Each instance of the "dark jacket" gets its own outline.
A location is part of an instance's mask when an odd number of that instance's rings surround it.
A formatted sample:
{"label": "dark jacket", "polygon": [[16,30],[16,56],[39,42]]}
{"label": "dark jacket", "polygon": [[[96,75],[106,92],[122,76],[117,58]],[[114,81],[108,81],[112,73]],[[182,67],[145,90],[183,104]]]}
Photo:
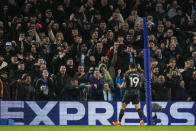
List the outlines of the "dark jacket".
{"label": "dark jacket", "polygon": [[56,96],[54,96],[58,99],[60,99],[60,95],[62,90],[70,80],[70,77],[66,74],[65,76],[61,76],[61,74],[57,74],[54,78],[54,91]]}
{"label": "dark jacket", "polygon": [[54,95],[53,83],[52,79],[48,78],[47,80],[42,79],[44,78],[39,78],[36,82],[35,86],[36,96],[36,100],[52,100]]}
{"label": "dark jacket", "polygon": [[[130,59],[130,55],[129,54],[125,52],[121,52],[120,56],[119,67],[122,71],[123,73],[125,72],[129,69],[128,65],[129,67]],[[133,56],[133,61],[135,59]]]}
{"label": "dark jacket", "polygon": [[185,89],[187,88],[183,88],[180,86],[179,85],[176,89],[176,99],[174,100],[179,101],[186,101],[188,97],[190,97],[190,95],[189,95],[187,90]]}
{"label": "dark jacket", "polygon": [[196,80],[191,80],[190,83],[189,93],[191,97],[192,102],[193,101],[196,101]]}
{"label": "dark jacket", "polygon": [[67,83],[65,87],[61,90],[60,96],[60,100],[68,100],[66,101],[73,100],[80,100],[80,93],[79,93],[81,89],[84,89],[85,87],[85,85],[83,84],[78,85],[77,87],[73,85],[69,82],[70,83]]}
{"label": "dark jacket", "polygon": [[190,81],[192,78],[192,74],[194,70],[195,69],[189,68],[185,69],[182,73],[182,76],[185,83],[187,89],[189,89],[190,85]]}
{"label": "dark jacket", "polygon": [[22,100],[23,101],[30,100],[34,100],[35,96],[35,92],[34,87],[30,86],[32,85],[26,84],[22,82],[22,83],[18,85],[17,90],[17,100]]}
{"label": "dark jacket", "polygon": [[171,90],[167,84],[167,83],[160,84],[156,82],[157,83],[152,84],[152,100],[157,101],[167,101],[171,100]]}
{"label": "dark jacket", "polygon": [[[91,100],[103,100],[103,91],[104,79],[99,79],[99,80],[94,77],[95,76],[90,76],[89,81],[92,86],[88,89],[88,99]],[[97,84],[97,88],[94,87],[94,84]]]}

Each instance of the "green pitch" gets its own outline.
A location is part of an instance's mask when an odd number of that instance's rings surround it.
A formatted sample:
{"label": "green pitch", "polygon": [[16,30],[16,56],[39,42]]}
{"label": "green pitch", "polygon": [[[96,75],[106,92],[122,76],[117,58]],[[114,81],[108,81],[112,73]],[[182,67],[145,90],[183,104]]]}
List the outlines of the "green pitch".
{"label": "green pitch", "polygon": [[159,131],[196,131],[196,126],[0,126],[0,131],[154,131],[152,130]]}

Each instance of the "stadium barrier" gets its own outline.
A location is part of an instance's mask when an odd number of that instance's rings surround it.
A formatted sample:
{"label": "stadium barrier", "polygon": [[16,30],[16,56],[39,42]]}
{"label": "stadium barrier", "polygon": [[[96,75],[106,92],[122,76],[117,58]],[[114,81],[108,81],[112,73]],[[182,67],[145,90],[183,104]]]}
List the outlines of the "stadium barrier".
{"label": "stadium barrier", "polygon": [[[94,101],[83,102],[75,101],[0,101],[0,119],[10,119],[14,120],[14,125],[112,125],[112,122],[117,120],[121,105],[121,102],[116,102]],[[156,113],[157,115],[157,125],[189,125],[191,126],[196,125],[195,119],[196,119],[196,102],[156,102],[162,106],[162,110]],[[139,125],[139,117],[133,105],[130,103],[125,111],[125,114],[122,120],[122,125]],[[146,104],[143,102],[141,102],[141,107],[144,112],[145,122],[146,120]]]}

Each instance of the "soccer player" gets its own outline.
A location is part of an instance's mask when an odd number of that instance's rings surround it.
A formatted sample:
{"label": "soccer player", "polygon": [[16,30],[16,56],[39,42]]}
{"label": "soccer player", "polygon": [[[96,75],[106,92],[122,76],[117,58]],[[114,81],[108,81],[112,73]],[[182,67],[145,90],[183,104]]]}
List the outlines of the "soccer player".
{"label": "soccer player", "polygon": [[139,105],[140,97],[140,93],[139,89],[142,85],[140,73],[137,72],[137,68],[135,63],[130,63],[129,68],[130,73],[129,71],[126,75],[125,73],[125,81],[121,84],[120,88],[122,88],[126,86],[124,94],[122,100],[122,104],[119,116],[119,120],[116,122],[111,122],[115,125],[119,126],[121,125],[121,121],[124,114],[125,109],[130,102],[132,102],[134,105],[137,111],[140,118],[140,125],[144,125],[142,109],[141,111],[140,107],[140,103]]}

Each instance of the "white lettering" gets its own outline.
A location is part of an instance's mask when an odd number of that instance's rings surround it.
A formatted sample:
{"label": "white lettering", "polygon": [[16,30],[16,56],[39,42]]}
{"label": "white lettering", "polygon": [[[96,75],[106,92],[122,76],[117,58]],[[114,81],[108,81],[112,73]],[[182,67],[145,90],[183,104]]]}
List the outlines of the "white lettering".
{"label": "white lettering", "polygon": [[188,122],[178,123],[171,123],[171,125],[194,125],[195,121],[195,119],[193,115],[193,114],[186,112],[187,113],[183,112],[179,112],[178,109],[182,108],[184,109],[188,109],[186,108],[191,109],[193,106],[194,102],[187,102],[189,103],[185,102],[176,102],[178,103],[173,103],[170,108],[170,113],[173,118],[178,119],[186,119],[187,121]]}
{"label": "white lettering", "polygon": [[[90,125],[96,125],[96,121],[99,121],[101,124],[106,125],[111,125],[111,123],[107,120],[112,117],[114,112],[113,106],[108,102],[88,102],[88,118],[89,116],[88,123]],[[106,112],[104,113],[97,113],[96,110],[97,109],[99,108],[102,108],[106,110]]]}
{"label": "white lettering", "polygon": [[[11,108],[24,108],[24,102],[22,101],[0,101],[0,118],[9,119],[22,118],[23,120],[24,116],[24,112],[9,112],[8,110]],[[22,122],[14,122],[14,125],[24,125],[24,123]]]}
{"label": "white lettering", "polygon": [[36,102],[29,101],[27,102],[26,102],[28,106],[32,109],[37,116],[32,120],[34,121],[31,121],[29,125],[39,125],[40,123],[41,122],[42,122],[46,125],[54,125],[54,123],[47,115],[55,106],[57,103],[57,102],[52,101],[47,103],[42,110],[37,104],[36,103]]}
{"label": "white lettering", "polygon": [[[59,108],[60,112],[59,114],[60,116],[60,125],[67,125],[69,120],[78,120],[82,119],[85,115],[85,109],[83,104],[79,102],[61,102],[59,103],[60,107],[60,110]],[[69,108],[73,108],[77,109],[77,113],[73,114],[69,114],[68,110]]]}
{"label": "white lettering", "polygon": [[[24,103],[24,101],[0,101],[0,118],[5,119],[13,119],[15,125],[22,125],[26,124],[33,125],[38,125],[42,123],[46,125],[52,125],[56,124],[61,125],[73,125],[74,122],[78,122],[78,124],[92,125],[96,125],[99,123],[103,125],[111,125],[111,121],[109,121],[111,118],[115,118],[112,121],[118,120],[119,113],[121,108],[121,102],[114,102],[112,103],[100,101],[98,102],[89,102],[83,103],[75,101],[68,102],[70,101],[62,102],[54,101],[46,102],[43,108],[39,106],[39,102],[28,101]],[[173,103],[163,102],[155,102],[162,106],[162,111],[157,112],[157,117],[158,121],[157,125],[196,125],[195,118],[195,105],[194,107],[195,102],[177,102]],[[139,125],[139,117],[137,112],[134,107],[134,105],[130,103],[127,107],[122,120],[122,125]],[[147,114],[146,109],[146,105],[144,105],[143,112],[145,117]],[[54,108],[59,109],[58,113],[53,110]],[[35,115],[27,114],[32,112],[31,111],[35,113]],[[55,114],[50,118],[48,114]],[[59,123],[52,121],[59,119]],[[153,114],[154,116],[154,111]]]}

